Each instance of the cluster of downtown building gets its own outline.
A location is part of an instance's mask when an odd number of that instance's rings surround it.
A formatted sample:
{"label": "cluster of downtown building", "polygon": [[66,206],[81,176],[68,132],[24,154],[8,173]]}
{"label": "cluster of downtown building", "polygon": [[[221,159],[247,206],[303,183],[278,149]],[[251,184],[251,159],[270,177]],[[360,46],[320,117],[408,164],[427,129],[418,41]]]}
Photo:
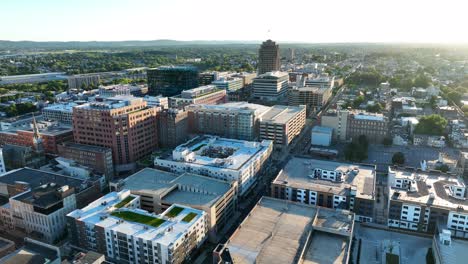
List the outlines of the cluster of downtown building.
{"label": "cluster of downtown building", "polygon": [[[97,88],[98,96],[44,107],[42,115],[1,122],[0,141],[7,171],[0,176],[1,194],[4,202],[0,210],[0,223],[3,228],[22,232],[35,239],[48,243],[59,241],[67,232],[74,248],[104,254],[107,260],[118,263],[183,263],[207,241],[218,244],[236,222],[239,204],[253,191],[263,178],[274,154],[289,150],[306,125],[306,115],[320,110],[328,103],[337,80],[317,70],[280,72],[279,45],[269,40],[262,44],[259,53],[258,74],[240,73],[199,72],[193,66],[170,66],[147,70],[148,86],[121,85]],[[352,164],[301,157],[292,157],[270,183],[271,197],[262,197],[228,240],[217,246],[213,253],[214,263],[321,263],[325,249],[333,248],[333,258],[342,263],[348,263],[355,221],[375,223],[380,215],[376,183],[376,165]],[[468,214],[463,211],[467,194],[463,181],[455,176],[439,172],[392,167],[388,171],[388,209],[384,216],[387,227],[430,233],[443,227],[458,237],[468,238]],[[321,117],[321,127],[313,127],[312,144],[327,146],[334,140],[348,140],[365,134],[372,143],[388,134],[388,122],[385,116],[344,109],[325,113]],[[94,82],[94,76],[77,76],[72,82]],[[152,154],[156,150],[164,148],[173,150]]]}

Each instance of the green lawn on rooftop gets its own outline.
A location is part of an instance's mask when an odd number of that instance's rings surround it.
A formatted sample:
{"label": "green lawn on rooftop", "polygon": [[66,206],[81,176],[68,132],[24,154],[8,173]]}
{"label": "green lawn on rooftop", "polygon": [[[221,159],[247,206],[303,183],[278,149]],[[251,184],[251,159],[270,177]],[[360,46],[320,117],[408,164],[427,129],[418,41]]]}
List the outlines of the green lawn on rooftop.
{"label": "green lawn on rooftop", "polygon": [[126,198],[121,201],[117,204],[114,206],[117,208],[121,208],[127,204],[135,198],[136,197],[131,196],[127,196]]}
{"label": "green lawn on rooftop", "polygon": [[197,216],[197,214],[192,212],[191,212],[185,216],[182,220],[183,221],[188,223]]}
{"label": "green lawn on rooftop", "polygon": [[170,210],[166,215],[166,216],[171,218],[175,217],[181,212],[185,209],[176,206]]}
{"label": "green lawn on rooftop", "polygon": [[161,219],[151,216],[141,214],[129,211],[120,211],[116,212],[112,212],[111,215],[122,219],[127,221],[140,223],[142,224],[149,225],[153,227],[158,227],[166,221],[162,219]]}

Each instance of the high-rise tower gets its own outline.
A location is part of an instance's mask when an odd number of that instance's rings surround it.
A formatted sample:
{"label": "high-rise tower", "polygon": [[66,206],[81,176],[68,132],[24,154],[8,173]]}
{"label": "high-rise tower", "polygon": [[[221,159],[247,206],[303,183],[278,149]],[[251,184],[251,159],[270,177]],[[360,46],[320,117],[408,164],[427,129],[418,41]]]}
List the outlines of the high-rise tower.
{"label": "high-rise tower", "polygon": [[258,70],[258,74],[260,75],[269,72],[279,71],[280,69],[280,54],[279,45],[278,45],[273,41],[269,39],[269,40],[263,42],[259,50]]}

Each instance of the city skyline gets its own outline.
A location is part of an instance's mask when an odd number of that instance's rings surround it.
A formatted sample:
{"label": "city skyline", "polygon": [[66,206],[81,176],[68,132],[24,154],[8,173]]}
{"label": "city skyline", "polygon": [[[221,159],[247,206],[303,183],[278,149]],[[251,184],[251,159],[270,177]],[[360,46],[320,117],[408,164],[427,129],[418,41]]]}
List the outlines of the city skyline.
{"label": "city skyline", "polygon": [[[263,1],[251,2],[241,0],[234,3],[226,2],[221,5],[217,1],[207,0],[194,2],[181,0],[171,1],[152,1],[148,0],[130,1],[125,0],[111,1],[67,1],[49,0],[38,2],[27,0],[20,1],[7,1],[0,4],[3,10],[16,10],[22,12],[6,12],[0,19],[0,35],[2,40],[59,41],[113,41],[169,39],[185,41],[192,40],[217,40],[250,41],[270,38],[280,42],[325,43],[378,42],[433,43],[468,43],[468,35],[460,34],[464,29],[464,11],[467,4],[459,1],[449,0],[442,5],[436,1],[394,1],[390,3],[382,1],[378,5],[374,1],[362,0],[350,2],[338,0],[322,2],[297,1],[288,8],[283,5],[266,5]],[[289,21],[287,13],[291,14]],[[227,20],[226,14],[231,14]]]}

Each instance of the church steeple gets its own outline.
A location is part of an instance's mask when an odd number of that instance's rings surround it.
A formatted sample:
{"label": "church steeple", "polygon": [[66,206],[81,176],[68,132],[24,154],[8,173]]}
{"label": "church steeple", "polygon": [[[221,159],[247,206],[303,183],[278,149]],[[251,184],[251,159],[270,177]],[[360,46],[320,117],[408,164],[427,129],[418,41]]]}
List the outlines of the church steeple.
{"label": "church steeple", "polygon": [[33,127],[33,141],[36,151],[38,151],[39,152],[43,150],[42,140],[41,136],[39,132],[39,128],[38,128],[36,120],[34,114],[32,115],[33,119],[32,121]]}

